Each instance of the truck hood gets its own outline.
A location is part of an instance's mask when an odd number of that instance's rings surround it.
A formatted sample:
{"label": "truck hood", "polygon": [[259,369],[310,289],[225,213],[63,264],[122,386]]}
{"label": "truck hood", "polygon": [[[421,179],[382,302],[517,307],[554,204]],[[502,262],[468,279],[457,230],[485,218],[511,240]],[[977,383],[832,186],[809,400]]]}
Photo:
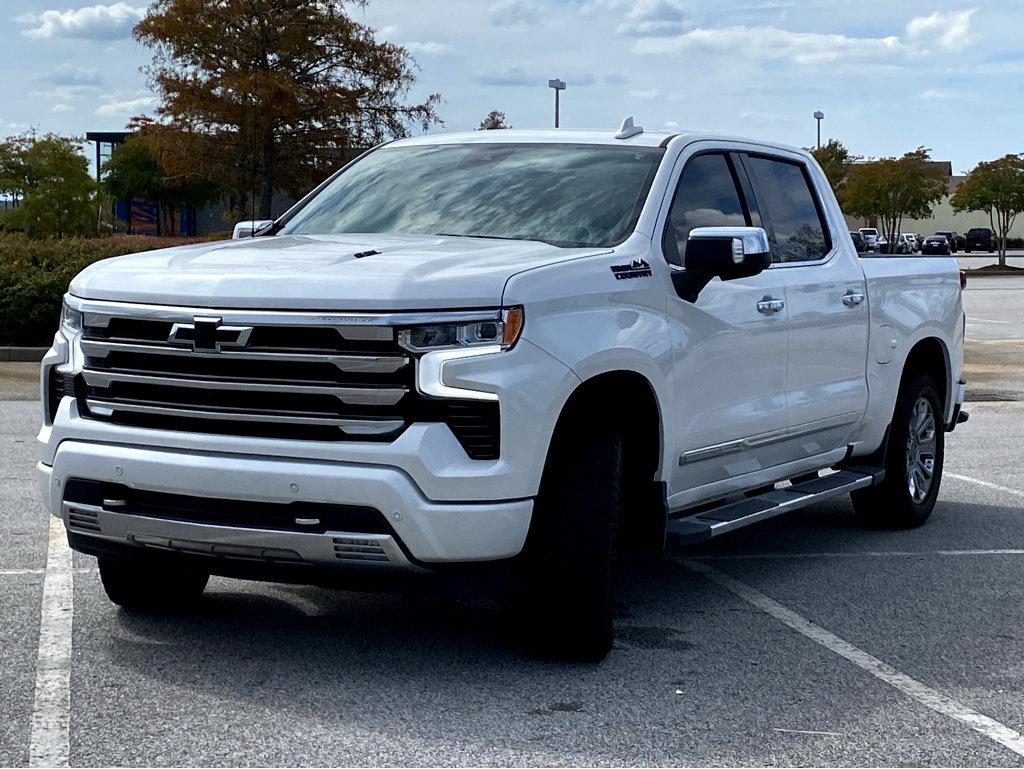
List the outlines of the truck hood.
{"label": "truck hood", "polygon": [[524,270],[605,252],[609,249],[566,249],[534,241],[491,240],[465,237],[360,234],[332,236],[278,236],[217,242],[165,249],[108,259],[89,266],[72,281],[70,293],[80,298],[154,304],[224,308],[359,310],[383,310],[492,307],[500,304],[505,283],[513,275]]}

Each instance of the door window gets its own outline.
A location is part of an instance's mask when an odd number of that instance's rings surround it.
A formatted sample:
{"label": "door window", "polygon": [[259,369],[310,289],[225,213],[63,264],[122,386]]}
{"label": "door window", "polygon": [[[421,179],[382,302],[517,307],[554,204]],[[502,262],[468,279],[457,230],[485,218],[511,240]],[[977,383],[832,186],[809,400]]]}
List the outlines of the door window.
{"label": "door window", "polygon": [[670,263],[681,266],[689,233],[693,228],[715,226],[747,226],[748,219],[741,201],[731,163],[724,154],[715,153],[699,155],[687,163],[680,178],[670,209],[663,239],[663,250],[665,257]]}
{"label": "door window", "polygon": [[745,162],[753,177],[759,207],[766,222],[774,262],[816,261],[822,259],[831,249],[831,243],[822,213],[805,169],[801,164],[768,157],[747,156]]}

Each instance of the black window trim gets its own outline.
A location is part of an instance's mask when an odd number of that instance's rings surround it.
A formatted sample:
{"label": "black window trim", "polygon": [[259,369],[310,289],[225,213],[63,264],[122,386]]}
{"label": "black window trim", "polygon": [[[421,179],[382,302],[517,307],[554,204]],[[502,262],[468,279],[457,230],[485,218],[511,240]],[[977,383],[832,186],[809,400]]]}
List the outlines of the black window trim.
{"label": "black window trim", "polygon": [[[822,257],[816,260],[805,260],[785,262],[773,260],[772,266],[783,268],[818,266],[825,264],[833,258],[837,250],[837,243],[832,234],[831,225],[821,201],[819,193],[805,161],[768,152],[740,150],[736,152],[748,177],[756,201],[759,195],[755,176],[747,171],[745,158],[759,158],[798,166],[808,187],[820,222],[827,247]],[[763,223],[768,224],[765,228],[770,234],[771,216],[758,202],[757,206]]]}
{"label": "black window trim", "polygon": [[[662,259],[672,270],[683,270],[685,266],[673,262],[667,258],[665,243],[668,232],[671,211],[688,166],[697,158],[708,155],[719,155],[723,156],[730,171],[735,189],[744,217],[746,226],[752,226],[751,207],[746,198],[747,191],[740,179],[740,173],[737,162],[739,151],[726,147],[718,147],[699,150],[688,157],[679,174],[668,198],[668,203],[658,243]],[[752,204],[760,211],[755,199]],[[747,174],[744,168],[743,175]]]}

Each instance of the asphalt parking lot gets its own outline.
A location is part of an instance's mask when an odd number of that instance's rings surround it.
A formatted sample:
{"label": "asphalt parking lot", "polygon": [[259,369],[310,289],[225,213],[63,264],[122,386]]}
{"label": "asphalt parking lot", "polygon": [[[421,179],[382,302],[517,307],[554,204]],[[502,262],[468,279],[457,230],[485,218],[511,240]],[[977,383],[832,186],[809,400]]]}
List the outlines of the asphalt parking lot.
{"label": "asphalt parking lot", "polygon": [[50,524],[37,499],[33,471],[38,407],[27,375],[12,367],[0,399],[0,637],[0,765],[26,765],[35,753],[75,765],[481,765],[504,764],[829,765],[1024,765],[1024,469],[1019,460],[1024,418],[1024,278],[977,278],[966,295],[969,377],[983,397],[967,405],[972,418],[948,438],[946,474],[936,514],[919,530],[896,532],[862,529],[845,499],[811,508],[694,548],[673,549],[659,565],[623,569],[617,645],[604,663],[591,667],[533,660],[508,640],[504,617],[488,599],[360,594],[213,579],[198,613],[157,619],[121,613],[105,599],[91,559],[75,555],[71,564],[73,606],[51,606],[40,633]]}

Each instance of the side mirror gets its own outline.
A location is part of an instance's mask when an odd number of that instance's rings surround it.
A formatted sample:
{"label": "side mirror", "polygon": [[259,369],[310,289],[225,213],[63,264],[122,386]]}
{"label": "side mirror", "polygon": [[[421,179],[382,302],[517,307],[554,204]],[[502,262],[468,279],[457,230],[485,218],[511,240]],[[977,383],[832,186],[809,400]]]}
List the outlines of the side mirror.
{"label": "side mirror", "polygon": [[695,302],[703,289],[715,276],[724,281],[754,276],[762,272],[772,264],[768,237],[764,229],[755,227],[705,227],[693,229],[689,234],[683,262],[683,270],[672,273],[673,283],[679,296],[687,301]]}
{"label": "side mirror", "polygon": [[232,235],[232,239],[239,239],[260,236],[263,230],[270,228],[274,224],[274,220],[247,220],[236,223],[233,229]]}

